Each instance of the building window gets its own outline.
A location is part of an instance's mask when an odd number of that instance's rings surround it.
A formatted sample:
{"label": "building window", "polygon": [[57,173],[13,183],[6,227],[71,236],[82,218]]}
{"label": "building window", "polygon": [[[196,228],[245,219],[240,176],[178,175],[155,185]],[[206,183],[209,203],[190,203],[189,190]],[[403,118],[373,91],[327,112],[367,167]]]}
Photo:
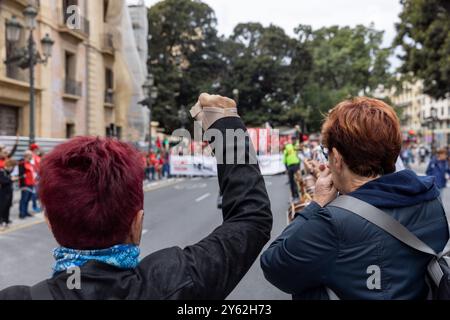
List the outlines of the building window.
{"label": "building window", "polygon": [[81,82],[76,81],[76,56],[74,53],[66,51],[64,56],[65,80],[64,93],[77,96],[81,96],[81,91],[82,89]]}
{"label": "building window", "polygon": [[18,128],[18,109],[14,107],[2,105],[0,105],[0,135],[5,136],[14,136],[17,134]]}
{"label": "building window", "polygon": [[76,57],[73,53],[66,51],[65,54],[65,77],[68,78],[74,78],[74,75],[76,71]]}
{"label": "building window", "polygon": [[112,104],[114,104],[114,74],[112,70],[108,68],[106,68],[105,71],[105,103]]}
{"label": "building window", "polygon": [[103,3],[103,21],[106,22],[107,22],[108,11],[109,1],[110,0],[104,0]]}
{"label": "building window", "polygon": [[74,137],[75,135],[75,124],[71,123],[66,123],[66,139],[70,139]]}
{"label": "building window", "polygon": [[63,6],[62,6],[64,21],[64,23],[65,25],[73,12],[73,10],[69,10],[70,7],[73,6],[78,6],[78,0],[63,0]]}

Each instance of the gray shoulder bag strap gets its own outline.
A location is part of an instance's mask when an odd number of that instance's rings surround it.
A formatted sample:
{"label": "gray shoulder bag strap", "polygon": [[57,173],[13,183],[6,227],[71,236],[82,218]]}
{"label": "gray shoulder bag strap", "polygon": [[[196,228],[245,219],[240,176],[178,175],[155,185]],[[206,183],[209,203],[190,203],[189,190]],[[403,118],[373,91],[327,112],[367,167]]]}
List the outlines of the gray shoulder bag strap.
{"label": "gray shoulder bag strap", "polygon": [[54,298],[51,293],[46,280],[35,285],[30,288],[31,299],[34,300],[45,300],[49,301],[50,300],[54,300]]}
{"label": "gray shoulder bag strap", "polygon": [[[412,248],[424,253],[435,256],[435,262],[450,252],[450,238],[442,253],[437,253],[425,243],[418,238],[399,222],[381,210],[365,202],[350,196],[343,195],[339,197],[331,203],[330,202],[329,206],[342,208],[356,214],[379,227],[400,241]],[[429,271],[434,280],[438,285],[443,275],[438,263],[432,263],[429,267]],[[450,217],[446,212],[447,225],[450,225]],[[439,199],[440,202],[442,206],[441,200]]]}

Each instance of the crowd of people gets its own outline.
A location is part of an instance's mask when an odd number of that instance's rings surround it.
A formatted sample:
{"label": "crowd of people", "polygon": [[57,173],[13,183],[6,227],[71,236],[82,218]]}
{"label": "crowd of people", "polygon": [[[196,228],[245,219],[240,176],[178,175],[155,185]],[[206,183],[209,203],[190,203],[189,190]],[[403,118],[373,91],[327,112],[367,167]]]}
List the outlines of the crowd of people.
{"label": "crowd of people", "polygon": [[[285,146],[284,160],[291,180],[302,168],[302,160],[311,159],[317,162],[314,187],[309,204],[296,210],[289,225],[260,256],[271,235],[273,220],[270,200],[259,166],[250,160],[255,154],[251,144],[245,144],[245,164],[232,161],[217,166],[219,187],[223,196],[223,223],[198,243],[184,248],[172,247],[151,254],[143,259],[139,259],[144,213],[143,179],[159,172],[163,177],[165,159],[169,150],[162,146],[148,154],[142,154],[128,144],[112,139],[78,137],[60,145],[40,161],[39,146],[32,145],[17,166],[17,176],[9,154],[2,150],[2,189],[9,192],[14,176],[19,180],[22,191],[21,217],[27,217],[28,203],[36,192],[36,182],[39,178],[39,191],[49,226],[59,246],[54,252],[55,263],[52,277],[32,287],[16,286],[0,291],[1,299],[225,299],[239,283],[258,257],[266,280],[295,299],[345,299],[384,300],[389,299],[450,299],[450,272],[441,265],[450,254],[449,220],[440,198],[440,186],[435,172],[450,173],[447,150],[439,150],[431,159],[427,172],[435,177],[420,176],[411,170],[400,170],[398,163],[402,148],[402,138],[399,119],[392,107],[377,99],[360,97],[343,101],[330,111],[323,124],[321,141],[294,141]],[[213,148],[222,148],[225,160],[228,152],[235,154],[238,147],[225,133],[229,130],[246,130],[238,114],[235,102],[228,98],[202,94],[196,106],[196,119],[202,122],[204,130],[219,130],[225,138],[224,143]],[[71,268],[79,268],[82,285],[74,289],[67,286]],[[439,270],[444,276],[436,278],[429,270]],[[301,196],[291,185],[292,198]]]}
{"label": "crowd of people", "polygon": [[170,146],[168,138],[161,139],[157,136],[156,142],[148,152],[141,152],[142,160],[144,167],[145,179],[150,182],[163,179],[167,179],[171,177],[170,170]]}
{"label": "crowd of people", "polygon": [[[13,196],[16,182],[21,192],[19,206],[19,219],[34,218],[34,214],[41,212],[38,196],[37,187],[39,178],[40,164],[43,153],[37,144],[31,144],[19,161],[14,160],[13,157],[17,149],[18,140],[10,152],[5,146],[0,146],[0,230],[8,229],[12,222],[10,216],[10,212],[13,202]],[[30,201],[32,204],[32,212],[29,207]]]}
{"label": "crowd of people", "polygon": [[[448,223],[435,179],[418,175],[410,170],[397,170],[396,164],[401,153],[402,139],[399,120],[393,108],[379,100],[362,97],[343,101],[326,116],[322,131],[322,145],[310,142],[303,152],[311,157],[323,157],[323,164],[319,166],[311,202],[296,212],[289,226],[262,254],[260,262],[265,278],[276,287],[298,299],[365,299],[426,299],[431,291],[435,298],[443,298],[448,290],[433,291],[440,283],[430,282],[426,278],[428,267],[439,268],[439,259],[450,251]],[[54,251],[55,263],[52,277],[32,287],[10,287],[0,292],[0,299],[225,299],[249,270],[271,237],[272,215],[270,200],[258,165],[249,162],[245,164],[229,163],[217,167],[219,184],[223,197],[223,223],[199,243],[183,248],[174,247],[158,251],[139,261],[139,248],[143,226],[144,210],[142,182],[144,178],[142,155],[129,145],[113,139],[78,137],[57,147],[44,158],[38,171],[40,175],[39,191],[51,231],[60,246]],[[214,129],[224,133],[228,130],[246,129],[232,100],[219,96],[201,95],[197,107],[196,119],[203,119],[204,130]],[[362,214],[361,208],[376,211],[379,218],[401,226],[404,233],[422,245],[418,250],[390,233],[385,224],[380,227]],[[290,172],[300,167],[295,144],[286,146],[285,162]],[[72,274],[66,270],[80,267],[81,289],[70,289],[65,285]],[[30,150],[25,158],[24,170],[33,171],[37,163],[31,164],[34,150]],[[235,141],[226,140],[222,147],[226,153],[237,148]],[[245,150],[247,160],[254,153],[250,144]],[[228,107],[233,117],[216,111]],[[441,155],[436,166],[447,160]],[[27,173],[19,179],[27,181]],[[448,281],[448,272],[442,281]]]}

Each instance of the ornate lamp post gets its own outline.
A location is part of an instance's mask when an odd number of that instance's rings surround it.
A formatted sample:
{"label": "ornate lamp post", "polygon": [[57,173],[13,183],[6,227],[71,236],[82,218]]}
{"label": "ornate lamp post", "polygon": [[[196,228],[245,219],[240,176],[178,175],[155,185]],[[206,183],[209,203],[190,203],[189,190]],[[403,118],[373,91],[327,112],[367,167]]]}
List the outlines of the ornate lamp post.
{"label": "ornate lamp post", "polygon": [[[23,12],[26,23],[26,28],[29,32],[28,40],[28,44],[26,48],[20,48],[15,50],[10,58],[5,61],[5,64],[17,64],[23,69],[29,69],[30,81],[30,126],[29,143],[32,144],[35,142],[35,65],[39,64],[46,64],[51,56],[54,42],[48,33],[41,41],[43,59],[36,47],[36,43],[34,40],[33,33],[36,28],[38,11],[33,5],[28,5]],[[6,40],[11,43],[14,44],[19,41],[21,32],[24,27],[16,20],[18,19],[14,16],[6,22]]]}

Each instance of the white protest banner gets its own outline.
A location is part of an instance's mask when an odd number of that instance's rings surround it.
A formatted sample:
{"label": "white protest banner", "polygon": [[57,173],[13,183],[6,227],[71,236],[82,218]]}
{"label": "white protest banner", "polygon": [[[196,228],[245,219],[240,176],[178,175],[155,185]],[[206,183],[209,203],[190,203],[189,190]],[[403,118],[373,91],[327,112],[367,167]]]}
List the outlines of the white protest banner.
{"label": "white protest banner", "polygon": [[[172,155],[170,158],[170,171],[171,175],[192,176],[217,176],[217,163],[215,158],[211,156],[180,156]],[[285,167],[282,161],[282,155],[278,154],[274,155],[262,155],[258,156],[258,159],[261,171],[263,175],[274,175],[282,173],[285,171]]]}

